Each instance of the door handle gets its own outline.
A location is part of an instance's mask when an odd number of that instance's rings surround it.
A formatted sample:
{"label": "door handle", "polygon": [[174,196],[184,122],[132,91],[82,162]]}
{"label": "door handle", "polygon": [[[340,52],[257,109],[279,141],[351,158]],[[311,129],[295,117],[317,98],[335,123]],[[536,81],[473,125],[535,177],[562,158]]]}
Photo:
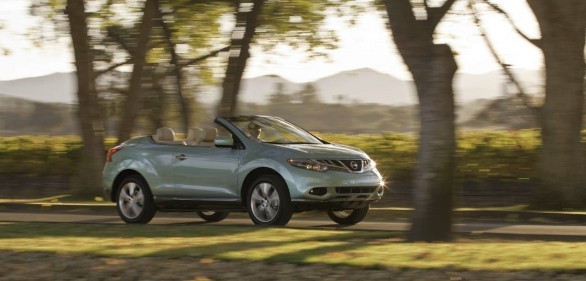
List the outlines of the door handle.
{"label": "door handle", "polygon": [[182,161],[188,158],[185,154],[178,154],[180,155],[176,155],[175,158],[181,161]]}

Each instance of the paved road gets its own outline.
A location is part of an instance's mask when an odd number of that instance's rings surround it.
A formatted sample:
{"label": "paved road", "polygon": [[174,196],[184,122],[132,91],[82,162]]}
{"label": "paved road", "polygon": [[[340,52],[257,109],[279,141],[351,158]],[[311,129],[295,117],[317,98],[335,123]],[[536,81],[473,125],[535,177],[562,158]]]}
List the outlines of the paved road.
{"label": "paved road", "polygon": [[[531,235],[536,237],[583,238],[586,242],[586,225],[548,225],[493,223],[456,223],[454,231],[459,233],[476,234],[515,235]],[[0,212],[0,222],[42,222],[75,223],[114,224],[121,224],[122,222],[116,214],[76,214],[42,213]],[[330,221],[319,218],[315,220],[303,218],[294,218],[289,223],[287,227],[313,229],[337,229],[360,230],[393,231],[406,231],[410,224],[403,222],[379,222],[365,221],[353,226],[340,226]],[[161,224],[165,225],[180,224],[198,224],[205,223],[195,215],[191,216],[184,213],[159,213],[150,224]],[[214,224],[225,225],[253,225],[249,218],[242,214],[233,214],[228,219]]]}

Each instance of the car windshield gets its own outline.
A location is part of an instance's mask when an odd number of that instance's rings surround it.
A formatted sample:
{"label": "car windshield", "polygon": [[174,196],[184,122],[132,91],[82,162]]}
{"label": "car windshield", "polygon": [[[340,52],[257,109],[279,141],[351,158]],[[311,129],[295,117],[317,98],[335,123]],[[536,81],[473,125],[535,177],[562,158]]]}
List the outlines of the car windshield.
{"label": "car windshield", "polygon": [[320,140],[304,130],[282,119],[273,117],[249,116],[240,116],[227,119],[250,139],[260,142],[278,144],[323,144]]}

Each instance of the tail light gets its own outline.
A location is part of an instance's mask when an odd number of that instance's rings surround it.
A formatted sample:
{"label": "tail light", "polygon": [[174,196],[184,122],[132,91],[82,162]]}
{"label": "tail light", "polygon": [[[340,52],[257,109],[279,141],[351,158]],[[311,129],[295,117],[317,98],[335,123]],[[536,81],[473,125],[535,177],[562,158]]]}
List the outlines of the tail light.
{"label": "tail light", "polygon": [[112,148],[107,151],[106,158],[106,162],[112,162],[112,156],[125,147],[123,146],[117,146],[113,148]]}

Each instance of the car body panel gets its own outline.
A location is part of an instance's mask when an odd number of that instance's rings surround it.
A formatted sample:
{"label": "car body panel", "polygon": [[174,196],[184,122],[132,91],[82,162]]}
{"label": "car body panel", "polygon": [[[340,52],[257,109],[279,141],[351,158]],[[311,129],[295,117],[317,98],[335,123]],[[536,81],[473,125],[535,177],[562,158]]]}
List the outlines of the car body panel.
{"label": "car body panel", "polygon": [[173,165],[176,161],[174,154],[178,145],[156,144],[148,137],[138,137],[135,143],[128,145],[125,144],[125,148],[121,150],[113,156],[115,165],[110,165],[106,164],[103,173],[104,183],[106,187],[111,187],[106,189],[106,195],[110,197],[108,190],[110,190],[117,176],[124,171],[135,171],[141,175],[148,183],[153,195],[162,196],[169,196],[174,194],[174,185],[172,175],[173,169]]}
{"label": "car body panel", "polygon": [[241,151],[229,148],[184,146],[176,149],[175,156],[183,155],[188,158],[184,160],[178,160],[172,165],[173,177],[175,184],[174,196],[184,199],[208,199],[213,198],[234,199],[238,199],[239,158]]}
{"label": "car body panel", "polygon": [[[270,170],[282,177],[286,184],[293,204],[310,205],[310,209],[317,209],[320,203],[324,206],[337,202],[368,203],[380,199],[383,193],[384,180],[374,166],[363,171],[355,172],[347,172],[334,170],[316,171],[294,166],[287,161],[291,159],[324,159],[371,160],[367,154],[357,148],[323,142],[308,144],[289,144],[267,143],[251,139],[227,118],[217,118],[216,123],[231,133],[235,143],[234,147],[204,147],[179,144],[168,144],[156,143],[152,137],[148,136],[132,139],[122,144],[123,148],[112,156],[112,162],[105,163],[103,181],[105,191],[110,200],[116,200],[111,195],[117,179],[129,171],[140,174],[147,181],[156,202],[182,201],[181,205],[169,203],[167,208],[192,209],[204,208],[218,203],[219,209],[222,202],[235,202],[230,209],[243,205],[247,178],[259,169]],[[311,194],[312,188],[324,188],[326,194]],[[249,118],[266,118],[253,116]],[[184,204],[190,201],[194,204]]]}
{"label": "car body panel", "polygon": [[[244,156],[242,162],[241,174],[247,174],[254,169],[261,168],[269,168],[276,171],[285,181],[289,188],[290,195],[292,200],[317,199],[317,197],[307,194],[308,190],[313,187],[359,186],[377,186],[381,185],[382,178],[376,169],[359,174],[355,174],[335,171],[319,172],[306,170],[294,167],[287,163],[287,159],[294,158],[305,158],[311,155],[318,155],[322,157],[329,155],[324,152],[317,154],[313,154],[307,151],[300,151],[297,149],[283,149],[281,145],[263,144],[259,144],[267,147],[251,152],[249,158]],[[335,148],[333,144],[325,145],[326,150],[330,150],[335,152],[333,157],[343,159],[354,159],[366,156],[363,152],[351,151],[343,148],[339,149]],[[329,199],[326,197],[319,197],[320,200]],[[312,152],[319,148],[311,148]],[[242,179],[239,184],[242,185]]]}
{"label": "car body panel", "polygon": [[295,151],[300,152],[300,157],[309,157],[318,159],[323,158],[346,159],[365,158],[369,157],[365,153],[355,148],[344,146],[332,144],[315,145],[303,144],[294,144],[290,145],[278,145],[284,148]]}

